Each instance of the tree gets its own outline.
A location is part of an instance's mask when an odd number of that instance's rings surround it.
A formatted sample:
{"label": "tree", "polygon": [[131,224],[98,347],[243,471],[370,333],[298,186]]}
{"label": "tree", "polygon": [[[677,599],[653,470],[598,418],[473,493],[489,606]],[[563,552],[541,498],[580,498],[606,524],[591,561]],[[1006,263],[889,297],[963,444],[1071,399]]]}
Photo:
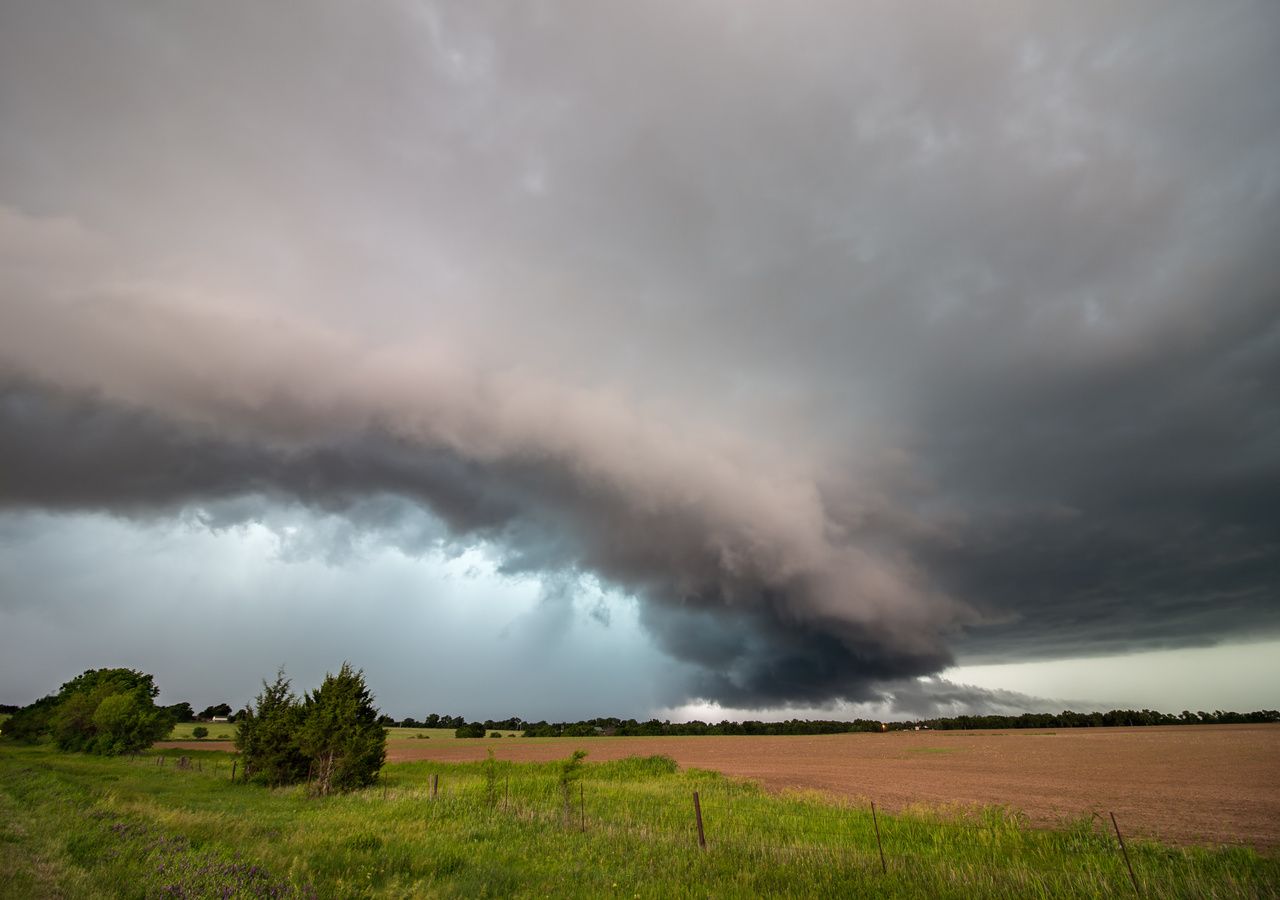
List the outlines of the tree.
{"label": "tree", "polygon": [[41,699],[19,711],[5,728],[5,736],[32,743],[50,736],[60,750],[112,755],[143,749],[167,734],[173,725],[173,718],[167,710],[155,706],[154,699],[159,692],[151,675],[124,668],[87,670],[62,686],[58,693]]}
{"label": "tree", "polygon": [[30,744],[34,744],[49,736],[50,731],[50,718],[59,701],[56,695],[49,695],[19,709],[7,720],[3,723],[3,736],[8,739]]}
{"label": "tree", "polygon": [[183,702],[165,707],[165,708],[176,722],[185,723],[194,721],[196,718],[194,711],[190,703],[186,702]]}
{"label": "tree", "polygon": [[244,760],[244,779],[272,786],[294,783],[306,777],[310,762],[299,746],[298,736],[303,720],[303,711],[282,668],[272,684],[263,681],[263,689],[252,706],[246,709],[241,717],[235,743]]}
{"label": "tree", "polygon": [[482,723],[465,723],[459,726],[455,730],[455,738],[483,738],[486,734],[486,730]]}
{"label": "tree", "polygon": [[232,714],[232,709],[230,705],[226,703],[217,704],[219,705],[206,707],[198,716],[202,719],[211,719],[215,717],[228,717]]}
{"label": "tree", "polygon": [[192,729],[192,736],[198,740],[202,739],[208,736],[209,732],[207,728],[203,726],[197,726]]}
{"label": "tree", "polygon": [[379,712],[373,704],[373,697],[365,683],[362,670],[353,670],[349,663],[343,662],[338,675],[328,674],[319,689],[307,695],[303,709],[303,722],[299,737],[299,744],[303,754],[315,762],[314,790],[320,794],[366,786],[376,780],[386,755],[386,731],[379,722]]}

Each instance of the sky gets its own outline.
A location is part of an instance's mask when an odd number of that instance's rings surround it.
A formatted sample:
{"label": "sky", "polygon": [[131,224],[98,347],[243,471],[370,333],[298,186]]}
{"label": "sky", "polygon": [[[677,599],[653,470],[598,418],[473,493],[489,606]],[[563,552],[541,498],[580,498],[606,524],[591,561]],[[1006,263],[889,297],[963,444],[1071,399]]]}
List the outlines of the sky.
{"label": "sky", "polygon": [[245,704],[282,665],[302,690],[350,660],[394,717],[440,712],[473,718],[913,716],[1074,708],[1253,709],[1280,707],[1280,90],[1280,11],[1271,2],[905,5],[891,2],[494,3],[40,3],[0,3],[0,702],[27,703],[89,667],[124,665],[154,673],[165,702]]}

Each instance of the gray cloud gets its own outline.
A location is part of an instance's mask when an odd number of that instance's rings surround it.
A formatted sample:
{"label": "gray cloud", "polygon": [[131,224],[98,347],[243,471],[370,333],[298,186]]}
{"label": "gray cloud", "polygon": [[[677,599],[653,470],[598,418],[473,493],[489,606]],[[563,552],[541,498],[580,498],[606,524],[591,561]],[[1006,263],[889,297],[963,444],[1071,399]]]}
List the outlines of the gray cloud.
{"label": "gray cloud", "polygon": [[[265,494],[338,512],[364,497],[390,494],[422,503],[441,518],[456,542],[479,541],[504,548],[506,572],[588,570],[647,599],[644,619],[664,649],[711,672],[691,690],[724,700],[822,700],[835,695],[863,699],[872,680],[935,671],[951,662],[940,635],[964,611],[913,583],[910,572],[852,545],[832,545],[796,521],[758,519],[734,490],[719,495],[711,483],[662,484],[669,471],[640,469],[641,481],[632,485],[629,473],[598,472],[587,478],[573,468],[597,463],[589,457],[564,459],[524,455],[538,444],[515,444],[520,454],[474,460],[455,448],[435,447],[372,429],[320,443],[279,446],[236,442],[92,399],[61,396],[28,385],[0,394],[0,421],[13,438],[4,448],[0,501],[20,505],[64,506],[150,513],[247,493]],[[658,492],[676,489],[701,492],[702,503],[682,502]]]}
{"label": "gray cloud", "polygon": [[1280,582],[1280,265],[1268,239],[1280,231],[1280,106],[1275,10],[1246,2],[1042,10],[986,6],[908,14],[895,4],[816,4],[784,14],[767,4],[697,4],[680,9],[396,4],[355,12],[342,4],[267,8],[11,7],[0,14],[0,426],[0,503],[164,518],[199,505],[214,526],[296,502],[350,525],[312,539],[336,560],[365,537],[407,548],[482,542],[500,549],[507,572],[591,573],[642,598],[641,620],[663,649],[691,666],[687,696],[750,704],[874,699],[888,682],[939,671],[954,659],[1018,659],[1184,645],[1280,631],[1274,585]]}
{"label": "gray cloud", "polygon": [[891,683],[884,686],[887,716],[921,719],[962,715],[1017,715],[1027,712],[1040,712],[1063,709],[1091,710],[1100,708],[1096,701],[1068,701],[1038,697],[1015,691],[999,689],[989,689],[939,678],[930,678]]}

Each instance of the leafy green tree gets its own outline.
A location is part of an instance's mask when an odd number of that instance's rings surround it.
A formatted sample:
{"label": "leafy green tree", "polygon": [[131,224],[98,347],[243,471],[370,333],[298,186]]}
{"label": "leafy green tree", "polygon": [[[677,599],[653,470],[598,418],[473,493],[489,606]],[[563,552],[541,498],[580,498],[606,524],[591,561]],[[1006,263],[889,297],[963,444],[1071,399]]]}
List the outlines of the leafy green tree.
{"label": "leafy green tree", "polygon": [[195,721],[196,717],[193,709],[188,701],[176,704],[165,707],[175,721],[181,723],[185,723]]}
{"label": "leafy green tree", "polygon": [[159,693],[151,675],[124,668],[88,670],[62,686],[47,720],[49,732],[60,750],[112,755],[144,749],[167,734],[174,724],[172,716],[165,710],[155,706],[154,699]]}
{"label": "leafy green tree", "polygon": [[455,728],[455,738],[484,738],[487,732],[482,723],[477,722],[475,723],[465,723]]}
{"label": "leafy green tree", "polygon": [[307,776],[310,761],[303,753],[299,744],[299,735],[303,722],[303,708],[291,690],[291,683],[281,669],[273,683],[263,682],[263,688],[252,706],[247,708],[241,718],[235,744],[242,757],[246,781],[275,786],[297,782]]}
{"label": "leafy green tree", "polygon": [[314,790],[320,794],[366,786],[376,780],[386,755],[386,733],[361,670],[355,670],[344,661],[338,674],[328,674],[319,689],[307,695],[303,708],[303,722],[299,735],[299,744],[303,754],[314,762]]}
{"label": "leafy green tree", "polygon": [[217,705],[207,707],[199,714],[199,718],[204,719],[211,719],[215,717],[228,717],[232,714],[232,709],[230,705],[226,703],[222,703]]}
{"label": "leafy green tree", "polygon": [[109,755],[140,750],[167,734],[173,724],[173,716],[166,710],[155,706],[154,699],[159,692],[151,676],[131,669],[90,669],[63,685],[57,694],[48,696],[18,711],[4,728],[4,736],[27,742],[35,742],[51,737],[58,748],[67,751],[81,751]]}
{"label": "leafy green tree", "polygon": [[34,744],[48,737],[50,732],[50,718],[58,703],[58,696],[49,695],[17,710],[2,726],[2,734],[6,739],[15,740],[23,743]]}
{"label": "leafy green tree", "polygon": [[90,747],[90,752],[112,755],[144,749],[169,733],[174,723],[172,716],[164,709],[155,707],[145,692],[140,689],[123,693],[112,693],[103,698],[94,711],[92,719],[96,734]]}
{"label": "leafy green tree", "polygon": [[207,728],[203,726],[197,726],[192,729],[192,735],[195,739],[200,740],[208,736],[209,732]]}

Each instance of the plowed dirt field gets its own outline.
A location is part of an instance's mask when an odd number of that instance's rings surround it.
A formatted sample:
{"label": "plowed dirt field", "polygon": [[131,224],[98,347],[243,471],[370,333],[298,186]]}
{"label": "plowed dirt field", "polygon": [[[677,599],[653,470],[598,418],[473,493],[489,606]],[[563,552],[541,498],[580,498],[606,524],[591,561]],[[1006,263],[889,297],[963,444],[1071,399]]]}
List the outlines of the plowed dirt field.
{"label": "plowed dirt field", "polygon": [[[870,798],[891,811],[914,805],[1004,805],[1024,811],[1033,823],[1053,826],[1092,812],[1114,812],[1127,833],[1183,844],[1238,844],[1273,850],[1280,847],[1280,725],[1247,725],[953,732],[910,732],[774,737],[668,737],[439,740],[396,740],[388,744],[388,761],[428,760],[457,761],[482,759],[490,746],[500,760],[543,761],[565,757],[578,746],[589,751],[589,762],[636,755],[667,754],[681,764],[756,779],[771,790],[809,789],[849,798]],[[205,742],[168,745],[214,749],[224,745]]]}

